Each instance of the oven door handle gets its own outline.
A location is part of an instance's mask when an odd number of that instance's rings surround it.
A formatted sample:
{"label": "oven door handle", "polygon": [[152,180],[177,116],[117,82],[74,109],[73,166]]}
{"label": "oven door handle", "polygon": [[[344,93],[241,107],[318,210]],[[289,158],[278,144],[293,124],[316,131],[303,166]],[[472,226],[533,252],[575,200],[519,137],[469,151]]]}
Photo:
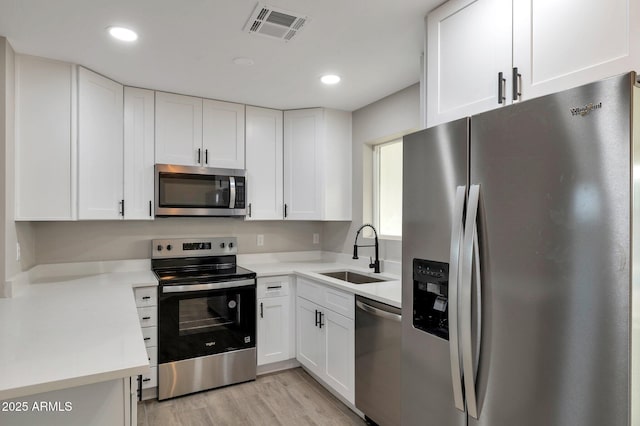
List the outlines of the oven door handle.
{"label": "oven door handle", "polygon": [[181,285],[175,286],[168,286],[162,287],[162,292],[165,293],[193,292],[197,291],[212,290],[226,289],[230,288],[248,286],[255,285],[255,280],[251,279],[244,280],[239,280],[235,281],[221,282],[202,284]]}

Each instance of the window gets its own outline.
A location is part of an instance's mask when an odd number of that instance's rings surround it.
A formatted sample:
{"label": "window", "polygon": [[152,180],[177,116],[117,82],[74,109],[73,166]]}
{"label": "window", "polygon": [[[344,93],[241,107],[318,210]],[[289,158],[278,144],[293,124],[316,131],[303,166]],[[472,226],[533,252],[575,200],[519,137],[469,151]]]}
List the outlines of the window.
{"label": "window", "polygon": [[373,178],[374,182],[374,223],[381,237],[393,239],[400,239],[402,234],[402,164],[403,160],[402,139],[396,139],[385,143],[375,145],[374,152]]}

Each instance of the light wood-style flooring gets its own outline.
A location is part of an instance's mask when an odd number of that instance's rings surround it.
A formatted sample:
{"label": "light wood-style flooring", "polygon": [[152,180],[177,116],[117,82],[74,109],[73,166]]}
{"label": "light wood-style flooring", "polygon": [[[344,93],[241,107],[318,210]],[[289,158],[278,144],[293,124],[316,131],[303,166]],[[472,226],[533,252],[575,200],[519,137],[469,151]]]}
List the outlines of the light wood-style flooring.
{"label": "light wood-style flooring", "polygon": [[138,426],[196,426],[257,425],[261,426],[280,425],[292,426],[315,425],[339,426],[354,425],[363,426],[365,422],[320,385],[301,368],[259,376],[256,381],[221,388],[160,402],[153,400],[138,404]]}

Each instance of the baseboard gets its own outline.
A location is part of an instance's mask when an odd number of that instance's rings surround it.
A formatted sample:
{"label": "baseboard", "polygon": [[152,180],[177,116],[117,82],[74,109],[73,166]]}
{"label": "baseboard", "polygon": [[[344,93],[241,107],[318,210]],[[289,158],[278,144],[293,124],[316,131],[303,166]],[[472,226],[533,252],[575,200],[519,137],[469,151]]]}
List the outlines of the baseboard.
{"label": "baseboard", "polygon": [[261,375],[289,369],[300,367],[300,364],[295,358],[287,360],[273,363],[262,365],[257,367],[257,376]]}

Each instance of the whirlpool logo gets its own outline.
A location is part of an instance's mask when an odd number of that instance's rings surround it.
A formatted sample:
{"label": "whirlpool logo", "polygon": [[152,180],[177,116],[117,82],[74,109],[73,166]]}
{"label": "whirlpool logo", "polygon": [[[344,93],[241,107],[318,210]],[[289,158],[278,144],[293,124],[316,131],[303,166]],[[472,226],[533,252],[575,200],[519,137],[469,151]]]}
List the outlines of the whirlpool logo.
{"label": "whirlpool logo", "polygon": [[206,342],[205,345],[205,346],[210,347],[211,347],[215,346],[216,342],[214,341],[210,342]]}
{"label": "whirlpool logo", "polygon": [[571,111],[572,116],[585,116],[592,112],[591,111],[602,108],[602,102],[598,102],[600,103],[590,103],[582,107],[578,107],[570,108],[570,113]]}

